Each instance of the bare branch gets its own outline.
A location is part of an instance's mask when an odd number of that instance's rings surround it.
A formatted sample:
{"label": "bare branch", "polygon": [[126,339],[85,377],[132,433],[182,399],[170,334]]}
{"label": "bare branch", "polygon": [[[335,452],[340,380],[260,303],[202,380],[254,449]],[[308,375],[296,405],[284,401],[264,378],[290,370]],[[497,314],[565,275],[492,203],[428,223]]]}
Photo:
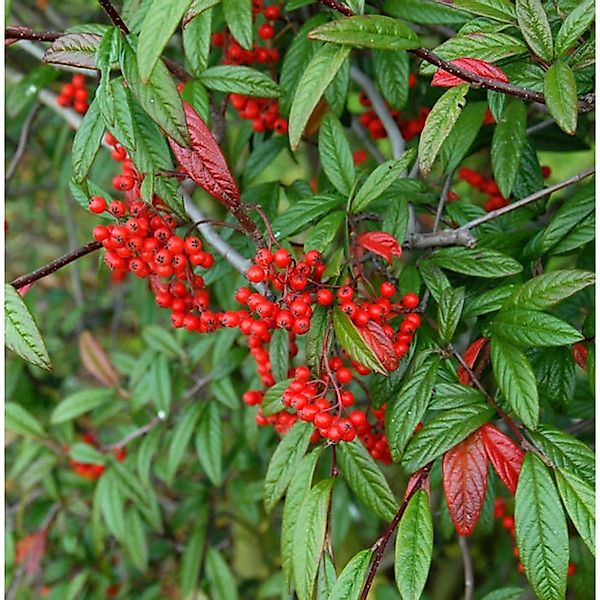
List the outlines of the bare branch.
{"label": "bare branch", "polygon": [[107,14],[114,25],[120,28],[124,35],[129,35],[129,30],[127,26],[124,22],[116,8],[112,4],[109,0],[98,0],[100,5],[104,10]]}
{"label": "bare branch", "polygon": [[465,246],[472,249],[476,244],[476,240],[469,231],[463,231],[459,229],[451,229],[433,233],[414,233],[409,235],[402,248],[411,249],[421,249],[437,247],[452,246]]}
{"label": "bare branch", "polygon": [[464,574],[465,592],[464,600],[472,600],[474,589],[474,576],[472,559],[470,553],[467,538],[459,535],[459,545],[463,561]]}
{"label": "bare branch", "polygon": [[433,226],[432,233],[436,232],[440,224],[443,212],[451,187],[454,174],[454,170],[447,175],[442,191],[438,205]]}
{"label": "bare branch", "polygon": [[11,180],[14,175],[19,164],[24,155],[26,149],[30,131],[35,117],[40,107],[36,102],[28,114],[24,122],[20,133],[18,145],[14,155],[9,165],[6,170],[5,177],[5,194]]}

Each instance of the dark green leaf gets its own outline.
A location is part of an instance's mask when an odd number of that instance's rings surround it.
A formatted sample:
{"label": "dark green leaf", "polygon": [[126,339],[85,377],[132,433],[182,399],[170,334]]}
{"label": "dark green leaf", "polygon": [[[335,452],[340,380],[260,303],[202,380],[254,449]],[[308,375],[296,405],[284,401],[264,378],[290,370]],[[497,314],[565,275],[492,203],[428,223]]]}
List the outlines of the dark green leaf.
{"label": "dark green leaf", "polygon": [[484,278],[497,278],[516,274],[522,271],[522,265],[509,256],[494,250],[486,248],[471,249],[459,247],[438,249],[429,259],[432,263],[442,268],[459,273]]}
{"label": "dark green leaf", "polygon": [[388,401],[386,413],[386,432],[391,453],[394,461],[399,462],[402,457],[405,447],[413,435],[415,428],[427,410],[436,379],[440,360],[435,356],[431,360],[426,360],[406,381],[397,394]]}
{"label": "dark green leaf", "polygon": [[307,335],[305,350],[305,354],[308,366],[312,369],[318,370],[319,363],[324,351],[327,352],[332,340],[330,335],[328,341],[327,348],[324,348],[324,339],[330,323],[330,312],[325,306],[317,306],[314,310],[309,331]]}
{"label": "dark green leaf", "polygon": [[405,197],[396,202],[390,204],[384,214],[382,226],[382,230],[386,231],[402,244],[406,238],[409,216],[409,202]]}
{"label": "dark green leaf", "polygon": [[525,104],[520,100],[511,100],[506,106],[495,128],[492,141],[491,152],[492,165],[495,179],[503,196],[507,198],[510,197],[523,153],[526,139],[526,121],[527,117]]}
{"label": "dark green leaf", "polygon": [[356,440],[338,445],[336,456],[340,471],[349,486],[360,501],[372,510],[382,519],[388,521],[392,519],[398,507],[396,500],[380,468],[361,442]]}
{"label": "dark green leaf", "polygon": [[418,432],[413,436],[406,449],[401,464],[408,473],[412,473],[424,466],[460,442],[489,420],[495,412],[485,404],[469,404],[443,413],[428,423]]}
{"label": "dark green leaf", "polygon": [[124,540],[127,552],[133,563],[140,572],[146,572],[148,565],[148,549],[145,528],[139,513],[135,508],[131,507],[127,512],[125,519],[125,525],[127,533]]}
{"label": "dark green leaf", "polygon": [[437,101],[428,115],[419,142],[418,152],[419,156],[419,166],[421,171],[424,175],[428,175],[442,145],[454,127],[465,105],[465,96],[469,89],[469,84],[461,84],[447,90]]}
{"label": "dark green leaf", "polygon": [[104,472],[97,485],[94,500],[94,504],[98,504],[100,510],[104,521],[109,531],[118,541],[123,542],[125,538],[124,499],[113,471],[109,469]]}
{"label": "dark green leaf", "polygon": [[226,22],[233,36],[245,50],[252,50],[253,42],[253,23],[252,4],[251,0],[222,0],[223,10]]}
{"label": "dark green leaf", "polygon": [[258,70],[245,66],[223,65],[207,68],[202,74],[200,79],[204,85],[208,88],[223,92],[240,94],[248,96],[267,97],[278,97],[281,93],[281,89],[279,85],[273,81],[270,77]]}
{"label": "dark green leaf", "polygon": [[460,11],[454,9],[447,5],[428,0],[402,0],[402,3],[397,0],[385,0],[384,5],[384,11],[389,14],[402,18],[412,23],[431,24],[462,24],[468,17],[468,15]]}
{"label": "dark green leaf", "polygon": [[64,399],[56,406],[51,415],[50,420],[51,424],[59,424],[71,420],[104,404],[114,398],[114,390],[107,388],[99,388],[97,389],[91,389],[81,390],[70,395]]}
{"label": "dark green leaf", "polygon": [[355,360],[369,369],[380,374],[387,374],[386,368],[384,367],[376,353],[367,344],[360,334],[356,327],[350,319],[340,308],[336,306],[333,311],[333,324],[336,338],[341,347]]}
{"label": "dark green leaf", "polygon": [[289,356],[289,335],[286,330],[281,329],[273,331],[269,347],[269,353],[271,368],[275,381],[280,382],[288,378]]}
{"label": "dark green leaf", "polygon": [[350,53],[350,47],[331,44],[326,44],[317,51],[306,68],[298,84],[290,110],[289,125],[289,137],[292,150],[297,150],[304,130],[312,113],[328,85],[333,79]]}
{"label": "dark green leaf", "polygon": [[492,329],[495,334],[514,344],[527,347],[534,346],[560,346],[575,343],[583,339],[582,334],[567,323],[550,314],[531,310],[510,308],[499,312],[492,322]]}
{"label": "dark green leaf", "polygon": [[166,480],[168,485],[172,485],[176,471],[184,456],[185,452],[194,432],[199,417],[202,411],[203,405],[199,402],[195,402],[187,405],[178,418],[170,443],[168,451],[166,469]]}
{"label": "dark green leaf", "polygon": [[378,15],[371,15],[365,16],[359,15],[342,19],[331,21],[310,32],[309,39],[313,39],[340,44],[347,44],[354,47],[387,50],[403,50],[421,47],[421,41],[414,31],[398,20],[389,17]]}
{"label": "dark green leaf", "polygon": [[534,53],[547,62],[551,62],[554,55],[553,41],[551,28],[543,5],[541,0],[516,0],[516,14],[519,27],[523,36]]}
{"label": "dark green leaf", "polygon": [[267,390],[261,403],[261,413],[265,416],[270,416],[279,412],[285,409],[282,400],[282,395],[289,385],[292,380],[290,379],[286,379],[279,382],[272,386]]}
{"label": "dark green leaf", "polygon": [[450,343],[455,332],[461,316],[464,302],[464,288],[455,288],[447,287],[442,293],[438,301],[438,332],[441,344],[445,346]]}
{"label": "dark green leaf", "polygon": [[577,129],[578,109],[577,86],[573,72],[567,63],[563,62],[556,62],[547,71],[544,78],[544,95],[549,112],[554,118],[561,129],[570,135],[574,135]]}
{"label": "dark green leaf", "polygon": [[94,98],[82,120],[81,124],[75,135],[72,148],[72,161],[74,178],[78,183],[82,183],[85,179],[102,141],[105,128],[103,119],[99,109],[98,102]]}
{"label": "dark green leaf", "polygon": [[5,283],[5,297],[4,301],[5,319],[5,345],[24,360],[36,366],[49,370],[51,366],[50,359],[43,340],[35,322],[24,301],[12,285]]}
{"label": "dark green leaf", "polygon": [[309,423],[298,421],[293,426],[285,435],[272,456],[265,478],[265,487],[264,496],[266,509],[269,513],[284,493],[309,445],[313,429]]}
{"label": "dark green leaf", "polygon": [[355,171],[350,146],[346,138],[344,130],[337,118],[330,113],[323,119],[320,129],[318,145],[321,162],[326,175],[333,185],[341,194],[348,196],[354,184]]}
{"label": "dark green leaf", "polygon": [[219,551],[214,548],[209,548],[206,557],[205,567],[206,571],[206,576],[209,582],[210,592],[210,597],[221,600],[238,600],[239,596],[237,591],[237,587],[234,575]]}
{"label": "dark green leaf", "polygon": [[195,445],[197,454],[204,471],[215,486],[220,486],[222,482],[222,461],[223,447],[222,422],[219,407],[216,402],[208,402],[205,406],[200,419],[195,439]]}
{"label": "dark green leaf", "polygon": [[332,210],[344,203],[344,199],[338,196],[313,196],[293,203],[285,212],[274,219],[272,223],[272,227],[274,234],[277,239],[284,239],[296,233],[315,220],[324,216]]}
{"label": "dark green leaf", "polygon": [[489,593],[484,596],[481,600],[519,600],[522,596],[523,592],[522,588],[511,587],[509,588],[502,588]]}
{"label": "dark green leaf", "polygon": [[354,555],[345,566],[328,597],[328,600],[358,600],[373,553],[371,549],[360,550],[355,556]]}
{"label": "dark green leaf", "polygon": [[531,452],[525,456],[519,477],[515,498],[515,520],[516,540],[520,558],[524,566],[526,575],[537,596],[546,600],[555,600],[564,599],[566,591],[566,584],[569,555],[568,536],[566,520],[557,491],[551,477],[541,459]]}
{"label": "dark green leaf", "polygon": [[482,16],[503,22],[512,23],[516,20],[516,14],[514,5],[508,0],[454,0],[453,5],[457,8]]}
{"label": "dark green leaf", "polygon": [[153,362],[152,368],[154,400],[157,409],[167,415],[169,414],[172,392],[171,376],[167,360],[164,355],[158,355]]}
{"label": "dark green leaf", "polygon": [[431,293],[434,299],[438,302],[444,289],[450,287],[450,283],[444,272],[437,266],[428,260],[424,260],[418,263],[419,272],[427,288]]}
{"label": "dark green leaf", "polygon": [[556,36],[555,45],[556,55],[559,56],[567,52],[571,47],[576,46],[579,38],[588,28],[594,19],[594,0],[582,0],[574,4],[574,8],[568,12]]}
{"label": "dark green leaf", "polygon": [[143,83],[148,83],[152,71],[169,40],[172,36],[190,4],[192,0],[162,0],[158,2],[152,2],[146,14],[140,31],[137,51],[139,75]]}
{"label": "dark green leaf", "polygon": [[14,402],[6,402],[4,409],[5,427],[7,430],[17,434],[42,438],[45,434],[43,427],[36,418],[20,405]]}
{"label": "dark green leaf", "polygon": [[[209,9],[196,16],[184,26],[182,38],[184,51],[186,59],[189,61],[192,73],[197,77],[201,76],[202,72],[206,69],[211,48],[212,9]],[[187,88],[190,82],[186,83]]]}
{"label": "dark green leaf", "polygon": [[373,50],[372,54],[375,79],[379,89],[390,105],[397,109],[403,108],[407,103],[409,92],[409,63],[408,54],[404,51],[395,51]]}
{"label": "dark green leaf", "polygon": [[418,490],[409,501],[398,527],[398,534],[396,542],[394,563],[396,583],[403,600],[417,600],[421,597],[429,573],[433,550],[433,526],[428,493],[424,490]]}
{"label": "dark green leaf", "polygon": [[307,236],[304,246],[305,252],[312,250],[316,250],[324,254],[331,246],[346,218],[346,211],[335,211],[326,216],[315,225]]}
{"label": "dark green leaf", "polygon": [[272,164],[283,149],[287,147],[287,141],[285,136],[274,136],[268,140],[256,145],[244,165],[243,178],[244,185],[247,186],[263,172],[268,166]]}
{"label": "dark green leaf", "polygon": [[207,526],[209,514],[208,508],[208,504],[204,504],[194,513],[194,520],[190,534],[181,559],[180,583],[182,596],[187,599],[195,590],[201,567],[202,554],[207,532]]}
{"label": "dark green leaf", "polygon": [[522,351],[500,338],[494,336],[491,340],[491,362],[494,375],[500,389],[511,407],[529,429],[533,429],[537,427],[539,416],[539,401],[535,375],[528,359]]}
{"label": "dark green leaf", "polygon": [[297,595],[299,600],[311,600],[319,562],[325,539],[327,516],[327,511],[334,482],[333,477],[322,481],[313,488],[303,502],[298,513],[297,522],[294,534],[293,559],[294,565],[294,577]]}
{"label": "dark green leaf", "polygon": [[485,291],[471,294],[466,296],[463,312],[463,318],[467,319],[472,317],[497,311],[501,309],[507,299],[511,297],[517,287],[517,284],[508,284]]}

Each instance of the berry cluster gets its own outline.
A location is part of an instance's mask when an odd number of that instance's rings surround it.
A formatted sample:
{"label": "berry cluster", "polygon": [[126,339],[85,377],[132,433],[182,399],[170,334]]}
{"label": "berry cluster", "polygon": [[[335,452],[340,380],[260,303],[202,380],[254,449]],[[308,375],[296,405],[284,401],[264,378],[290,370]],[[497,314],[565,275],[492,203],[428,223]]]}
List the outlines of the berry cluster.
{"label": "berry cluster", "polygon": [[[488,199],[482,204],[487,213],[506,206],[511,202],[502,196],[496,182],[492,178],[488,179],[481,173],[467,167],[462,167],[459,171],[459,178],[466,182],[472,187],[487,195]],[[552,174],[549,166],[542,166],[542,174],[544,178],[548,178]]]}
{"label": "berry cluster", "polygon": [[[97,480],[103,473],[105,469],[105,466],[101,464],[87,463],[82,463],[70,458],[69,463],[73,471],[79,475],[89,480]],[[82,442],[92,446],[97,449],[99,449],[99,445],[96,437],[93,433],[89,432],[82,435]],[[126,453],[124,448],[117,448],[112,451],[119,462],[121,462],[125,459]],[[65,447],[65,452],[69,452],[69,446]]]}
{"label": "berry cluster", "polygon": [[[515,521],[513,516],[507,513],[506,501],[502,498],[496,498],[494,504],[494,517],[498,519],[503,527],[509,534],[513,542],[513,555],[518,561],[519,557],[519,551],[515,543]],[[573,563],[569,563],[567,576],[571,577],[576,571],[576,565]],[[519,561],[517,565],[518,573],[525,574],[525,570],[523,564]]]}
{"label": "berry cluster", "polygon": [[[226,30],[213,33],[212,40],[213,46],[223,48],[223,63],[236,65],[271,66],[276,65],[280,60],[279,49],[273,46],[272,39],[275,33],[275,25],[280,16],[280,7],[276,4],[264,6],[263,0],[252,0],[254,22],[258,25],[256,32],[258,37],[264,45],[254,44],[252,50],[246,50],[235,41]],[[238,94],[230,94],[229,101],[240,117],[251,121],[253,130],[257,132],[272,130],[279,134],[286,134],[288,127],[287,119],[281,117],[277,100],[266,98],[249,97]]]}
{"label": "berry cluster", "polygon": [[[421,133],[424,127],[430,109],[426,107],[422,107],[415,118],[411,119],[405,119],[399,111],[393,108],[388,105],[390,114],[398,126],[403,137],[407,141],[409,141]],[[369,133],[374,140],[386,138],[387,134],[381,121],[377,116],[374,110],[371,109],[371,102],[364,92],[359,92],[359,103],[368,109],[359,115],[359,122]],[[416,77],[411,73],[409,79],[409,86],[412,87],[416,84]]]}
{"label": "berry cluster", "polygon": [[84,74],[74,74],[70,83],[67,83],[62,86],[61,91],[57,99],[57,104],[62,107],[67,107],[72,106],[74,110],[81,114],[85,114],[89,106],[88,102],[89,94],[85,87],[86,82]]}

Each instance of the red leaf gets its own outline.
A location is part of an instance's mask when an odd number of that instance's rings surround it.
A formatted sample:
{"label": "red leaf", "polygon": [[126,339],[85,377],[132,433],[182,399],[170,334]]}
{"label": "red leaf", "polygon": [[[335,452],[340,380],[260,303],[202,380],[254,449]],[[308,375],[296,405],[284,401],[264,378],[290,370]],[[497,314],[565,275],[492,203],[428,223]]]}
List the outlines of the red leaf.
{"label": "red leaf", "polygon": [[[404,502],[411,493],[421,480],[422,472],[425,467],[422,468],[413,473],[409,479],[404,495]],[[429,473],[420,487],[425,490],[430,497],[430,486]]]}
{"label": "red leaf", "polygon": [[402,251],[400,243],[391,235],[382,231],[364,233],[358,236],[358,244],[364,248],[378,255],[384,257],[391,265],[393,256],[400,258],[402,255]]}
{"label": "red leaf", "polygon": [[[463,357],[470,369],[472,369],[479,354],[488,342],[489,338],[482,337],[474,341],[466,350]],[[462,384],[467,385],[471,383],[471,379],[469,374],[463,366],[459,364],[457,371],[458,380]]]}
{"label": "red leaf", "polygon": [[583,343],[579,342],[572,346],[572,351],[573,357],[577,365],[585,371],[587,371],[587,367],[588,351]]}
{"label": "red leaf", "polygon": [[524,456],[524,452],[514,441],[492,425],[488,423],[482,426],[480,430],[483,436],[484,444],[487,455],[497,474],[509,491],[514,494],[516,490],[519,475]]}
{"label": "red leaf", "polygon": [[23,564],[27,574],[35,574],[39,569],[41,560],[44,553],[47,535],[47,528],[43,528],[19,540],[16,546],[16,561],[18,565]]}
{"label": "red leaf", "polygon": [[[501,69],[490,63],[479,59],[471,58],[460,58],[450,61],[450,63],[474,74],[483,77],[507,83],[509,82],[507,75]],[[464,80],[443,70],[442,68],[438,68],[432,79],[431,86],[451,87],[466,83]]]}
{"label": "red leaf", "polygon": [[392,342],[385,333],[381,325],[371,320],[365,327],[358,330],[361,336],[369,347],[373,350],[387,371],[393,371],[397,369],[399,364],[398,358],[394,350]]}
{"label": "red leaf", "polygon": [[212,133],[206,124],[189,103],[184,101],[183,104],[188,128],[191,140],[191,148],[180,147],[173,139],[167,138],[172,150],[184,170],[194,182],[212,196],[228,207],[237,206],[240,202],[240,194],[235,182],[222,153]]}
{"label": "red leaf", "polygon": [[481,431],[477,430],[462,442],[458,444],[444,455],[442,464],[443,472],[443,486],[448,509],[458,535],[467,536],[472,533],[479,518],[484,502],[487,485],[487,459]]}

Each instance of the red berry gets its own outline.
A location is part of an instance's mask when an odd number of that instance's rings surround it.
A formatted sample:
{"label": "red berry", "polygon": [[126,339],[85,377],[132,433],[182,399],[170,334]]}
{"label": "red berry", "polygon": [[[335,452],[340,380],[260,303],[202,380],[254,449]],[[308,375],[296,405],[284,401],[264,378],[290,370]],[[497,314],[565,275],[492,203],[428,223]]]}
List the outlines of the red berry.
{"label": "red berry", "polygon": [[385,281],[387,282],[383,282],[380,286],[380,291],[381,295],[385,298],[391,298],[396,292],[396,288],[391,282]]}
{"label": "red berry", "polygon": [[126,207],[124,203],[120,201],[114,201],[110,203],[108,208],[109,212],[115,217],[119,218],[125,215],[126,211]]}
{"label": "red berry", "polygon": [[288,250],[281,248],[275,252],[273,256],[273,260],[276,266],[283,269],[290,265],[291,261],[291,256]]}
{"label": "red berry", "polygon": [[352,374],[351,370],[346,367],[342,367],[336,370],[336,377],[340,384],[344,384],[349,383],[352,379]]}
{"label": "red berry", "polygon": [[317,304],[324,306],[332,304],[333,300],[334,300],[334,296],[331,290],[324,288],[322,288],[317,291]]}
{"label": "red berry", "polygon": [[269,23],[265,23],[259,27],[258,34],[261,39],[266,40],[270,39],[273,37],[274,33],[274,26]]}
{"label": "red berry", "polygon": [[353,161],[355,165],[359,166],[364,163],[368,160],[368,154],[366,150],[360,149],[353,152]]}
{"label": "red berry", "polygon": [[418,296],[414,293],[408,293],[403,296],[402,303],[404,307],[411,309],[418,307],[420,301]]}
{"label": "red berry", "polygon": [[223,47],[225,42],[225,34],[222,32],[216,32],[212,34],[212,44],[216,47]]}
{"label": "red berry", "polygon": [[103,197],[99,196],[95,196],[91,198],[88,206],[90,211],[95,214],[100,214],[106,210],[106,201]]}
{"label": "red berry", "polygon": [[276,133],[282,135],[288,132],[288,124],[287,120],[283,118],[280,118],[275,121],[273,129],[274,129]]}
{"label": "red berry", "polygon": [[276,5],[270,5],[264,9],[264,15],[267,20],[274,21],[278,19],[279,17],[279,7]]}

